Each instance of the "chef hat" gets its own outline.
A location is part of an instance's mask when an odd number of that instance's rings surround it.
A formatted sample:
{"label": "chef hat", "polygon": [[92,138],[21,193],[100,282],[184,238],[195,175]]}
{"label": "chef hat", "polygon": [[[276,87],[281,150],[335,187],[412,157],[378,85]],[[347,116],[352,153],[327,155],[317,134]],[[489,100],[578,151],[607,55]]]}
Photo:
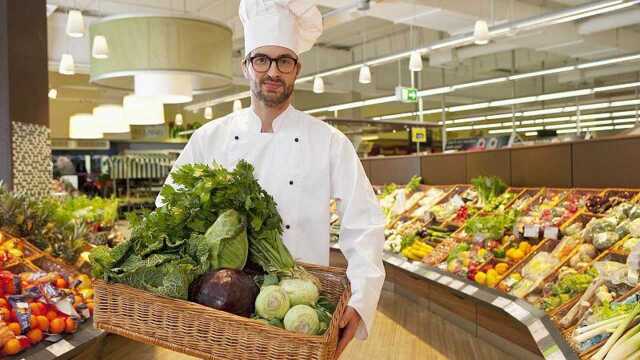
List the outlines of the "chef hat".
{"label": "chef hat", "polygon": [[322,32],[322,17],[317,7],[307,0],[241,0],[239,8],[239,14],[244,27],[245,53],[247,54],[259,47],[273,45],[280,46],[290,49],[298,55],[310,49]]}

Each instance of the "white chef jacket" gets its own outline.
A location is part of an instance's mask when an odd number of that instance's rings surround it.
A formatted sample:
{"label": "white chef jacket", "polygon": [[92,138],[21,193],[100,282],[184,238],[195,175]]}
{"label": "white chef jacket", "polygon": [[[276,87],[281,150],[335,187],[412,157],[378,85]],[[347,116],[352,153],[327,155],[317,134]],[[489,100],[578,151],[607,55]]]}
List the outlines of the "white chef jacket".
{"label": "white chef jacket", "polygon": [[[273,133],[262,133],[260,119],[250,107],[205,125],[196,131],[175,163],[174,168],[189,163],[217,163],[228,169],[233,169],[239,160],[243,159],[255,166],[255,176],[262,187],[274,197],[285,227],[283,237],[284,242],[296,260],[322,265],[329,265],[330,243],[329,225],[330,217],[329,203],[331,198],[339,199],[338,212],[341,218],[340,247],[348,262],[347,275],[351,283],[352,295],[349,303],[362,317],[364,324],[357,330],[356,337],[363,340],[367,337],[372,325],[385,275],[382,259],[382,252],[384,241],[384,218],[370,183],[366,176],[352,144],[344,134],[328,124],[290,107],[273,120]],[[156,203],[160,207],[163,203],[159,197]]]}

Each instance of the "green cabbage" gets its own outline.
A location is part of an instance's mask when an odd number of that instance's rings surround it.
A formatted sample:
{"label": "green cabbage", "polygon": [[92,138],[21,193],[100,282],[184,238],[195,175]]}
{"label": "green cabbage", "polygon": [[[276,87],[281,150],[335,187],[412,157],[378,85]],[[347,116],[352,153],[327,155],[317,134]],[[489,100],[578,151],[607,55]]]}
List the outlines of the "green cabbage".
{"label": "green cabbage", "polygon": [[320,323],[317,312],[312,307],[305,305],[296,305],[287,312],[284,321],[285,329],[298,333],[309,335],[316,335],[320,327]]}
{"label": "green cabbage", "polygon": [[207,244],[210,251],[210,269],[213,270],[224,268],[240,270],[244,268],[247,260],[249,246],[247,237],[245,221],[237,211],[233,210],[227,210],[221,214],[215,222],[207,231],[204,236],[204,240]]}
{"label": "green cabbage", "polygon": [[311,281],[298,279],[285,279],[280,282],[280,285],[287,294],[289,298],[291,307],[292,306],[303,304],[305,305],[314,306],[318,300],[319,294],[318,288]]}
{"label": "green cabbage", "polygon": [[255,306],[257,315],[267,320],[278,319],[283,319],[290,307],[290,302],[287,294],[280,286],[274,285],[262,287],[256,299]]}

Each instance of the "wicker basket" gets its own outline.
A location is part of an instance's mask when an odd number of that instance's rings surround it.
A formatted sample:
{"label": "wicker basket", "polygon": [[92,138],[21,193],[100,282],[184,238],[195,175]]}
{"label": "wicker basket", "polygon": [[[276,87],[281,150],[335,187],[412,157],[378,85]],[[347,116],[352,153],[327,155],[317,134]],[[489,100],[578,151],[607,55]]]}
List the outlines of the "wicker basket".
{"label": "wicker basket", "polygon": [[350,289],[344,269],[303,264],[306,269],[320,280],[322,287],[322,294],[338,304],[330,325],[324,336],[311,336],[294,333],[229,313],[217,310],[191,302],[163,297],[121,284],[110,283],[100,280],[95,281],[95,302],[94,323],[97,328],[148,344],[161,346],[171,350],[207,359],[261,359],[334,360],[339,331],[338,322],[345,309],[350,296]]}

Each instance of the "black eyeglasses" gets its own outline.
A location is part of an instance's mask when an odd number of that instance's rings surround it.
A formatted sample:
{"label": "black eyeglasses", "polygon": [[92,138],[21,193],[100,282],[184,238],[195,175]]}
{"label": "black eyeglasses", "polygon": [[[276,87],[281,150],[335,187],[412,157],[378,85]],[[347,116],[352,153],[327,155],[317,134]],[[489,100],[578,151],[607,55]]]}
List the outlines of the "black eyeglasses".
{"label": "black eyeglasses", "polygon": [[272,63],[275,62],[277,70],[284,74],[288,74],[292,72],[295,68],[299,60],[293,58],[289,56],[281,56],[277,58],[272,58],[266,55],[262,54],[258,54],[249,58],[248,60],[251,64],[255,72],[264,73],[268,72],[271,67]]}

